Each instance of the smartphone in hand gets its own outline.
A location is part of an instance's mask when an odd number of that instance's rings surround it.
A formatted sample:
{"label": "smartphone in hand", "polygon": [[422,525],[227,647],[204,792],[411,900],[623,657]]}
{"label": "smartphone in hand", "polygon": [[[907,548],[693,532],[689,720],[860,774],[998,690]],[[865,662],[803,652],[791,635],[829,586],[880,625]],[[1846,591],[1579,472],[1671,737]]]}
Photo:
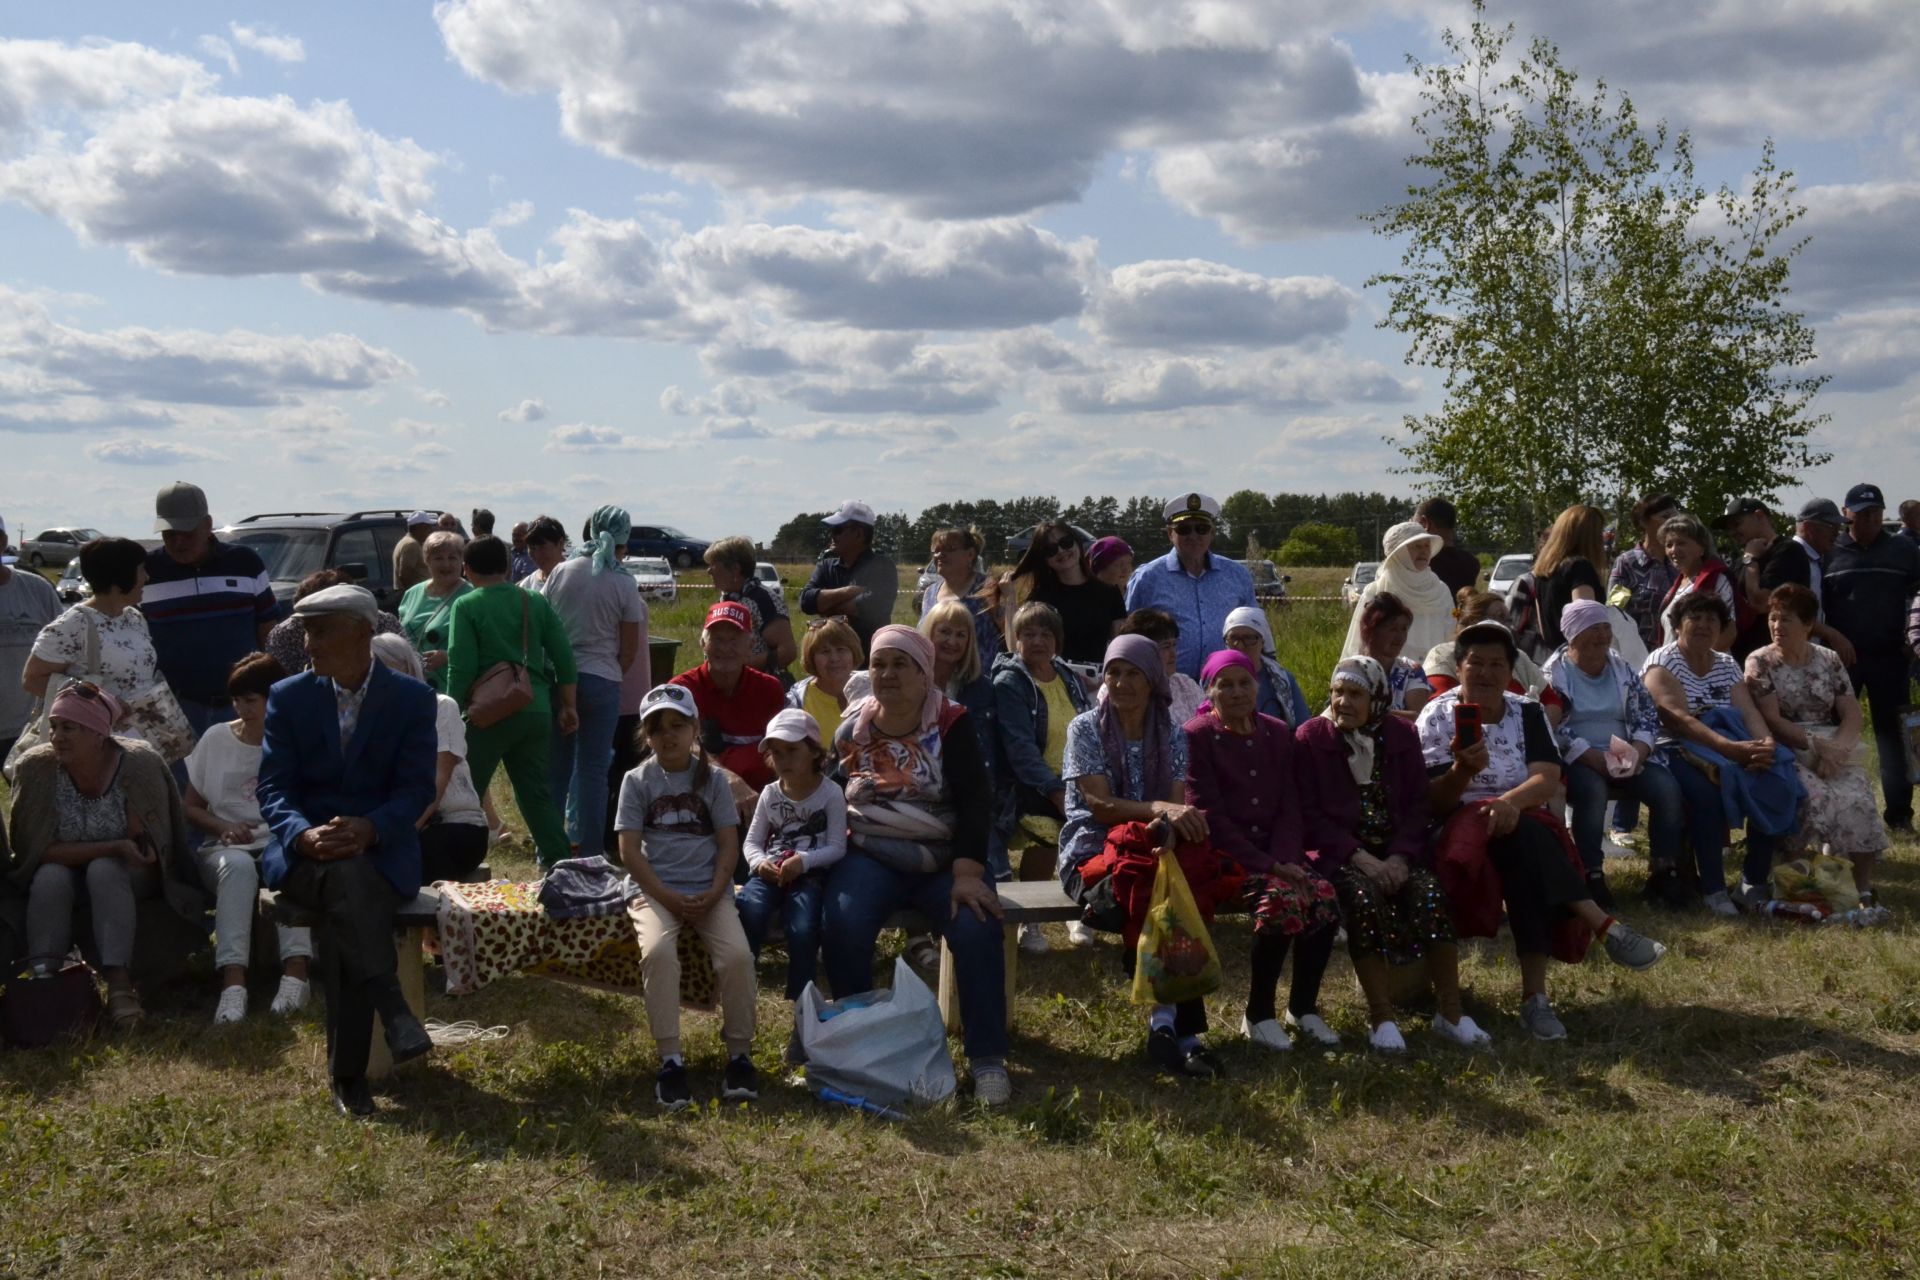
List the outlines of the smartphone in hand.
{"label": "smartphone in hand", "polygon": [[1476,745],[1482,740],[1483,732],[1480,706],[1460,700],[1455,707],[1455,722],[1452,749],[1456,754],[1465,749]]}

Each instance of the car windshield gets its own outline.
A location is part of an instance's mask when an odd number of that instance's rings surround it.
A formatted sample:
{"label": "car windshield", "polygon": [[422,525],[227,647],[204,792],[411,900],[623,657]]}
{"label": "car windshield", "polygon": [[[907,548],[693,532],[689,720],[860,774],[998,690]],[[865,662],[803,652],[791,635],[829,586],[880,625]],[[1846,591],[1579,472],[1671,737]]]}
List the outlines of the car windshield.
{"label": "car windshield", "polygon": [[755,576],[764,581],[778,581],[778,571],[773,565],[767,564],[756,565]]}
{"label": "car windshield", "polygon": [[1356,584],[1364,584],[1372,581],[1378,572],[1378,563],[1366,563],[1355,566],[1354,580]]}
{"label": "car windshield", "polygon": [[664,575],[670,576],[671,571],[666,560],[659,558],[631,558],[627,562],[630,572],[635,575],[659,576]]}
{"label": "car windshield", "polygon": [[1516,578],[1531,566],[1532,557],[1522,555],[1503,557],[1497,564],[1492,577],[1501,579]]}
{"label": "car windshield", "polygon": [[221,541],[248,547],[262,559],[270,580],[296,582],[325,567],[327,532],[322,529],[246,527],[223,531]]}
{"label": "car windshield", "polygon": [[1271,561],[1261,560],[1248,562],[1248,567],[1254,580],[1261,582],[1271,582],[1277,579],[1277,570]]}
{"label": "car windshield", "polygon": [[77,541],[84,543],[98,539],[103,536],[98,530],[90,528],[72,530],[72,532]]}
{"label": "car windshield", "polygon": [[671,526],[660,526],[660,532],[666,537],[684,540],[690,540],[688,535],[679,529]]}

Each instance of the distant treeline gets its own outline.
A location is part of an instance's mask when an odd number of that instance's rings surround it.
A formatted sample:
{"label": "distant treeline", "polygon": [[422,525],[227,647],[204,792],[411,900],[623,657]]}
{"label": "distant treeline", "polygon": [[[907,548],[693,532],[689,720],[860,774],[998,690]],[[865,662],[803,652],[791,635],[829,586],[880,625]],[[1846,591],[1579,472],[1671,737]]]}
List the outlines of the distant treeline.
{"label": "distant treeline", "polygon": [[[1410,518],[1418,499],[1373,492],[1324,494],[1281,493],[1270,495],[1242,489],[1222,497],[1221,529],[1214,550],[1238,558],[1258,553],[1290,565],[1334,564],[1378,557],[1381,537],[1393,524]],[[926,558],[933,534],[942,528],[974,526],[984,537],[990,562],[1007,563],[1006,541],[1044,520],[1062,519],[1097,536],[1116,535],[1126,540],[1142,558],[1162,554],[1168,549],[1161,512],[1172,494],[1127,498],[1089,496],[1068,505],[1051,496],[1026,496],[1003,502],[989,499],[936,504],[911,517],[898,511],[877,514],[876,545],[909,562]],[[826,546],[821,521],[828,511],[797,514],[779,528],[767,549],[781,559],[813,559]]]}

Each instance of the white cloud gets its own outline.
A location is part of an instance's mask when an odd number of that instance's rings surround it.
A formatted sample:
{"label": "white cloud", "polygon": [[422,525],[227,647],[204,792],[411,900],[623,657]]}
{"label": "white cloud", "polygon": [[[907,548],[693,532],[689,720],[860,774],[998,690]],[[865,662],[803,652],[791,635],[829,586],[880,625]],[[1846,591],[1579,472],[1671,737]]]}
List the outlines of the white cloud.
{"label": "white cloud", "polygon": [[435,389],[421,389],[416,392],[419,399],[428,406],[443,408],[452,406],[452,397],[445,392]]}
{"label": "white cloud", "polygon": [[280,63],[299,63],[305,60],[304,44],[298,37],[278,35],[264,28],[236,23],[230,23],[230,31],[236,43]]}
{"label": "white cloud", "polygon": [[208,34],[200,37],[197,43],[202,52],[225,65],[230,73],[236,76],[240,74],[241,68],[237,55],[233,47],[227,40],[215,35]]}
{"label": "white cloud", "polygon": [[520,226],[531,220],[535,212],[535,206],[528,200],[514,200],[496,211],[490,216],[488,225],[495,228],[508,228]]}
{"label": "white cloud", "polygon": [[547,415],[547,409],[543,401],[537,398],[527,398],[512,406],[499,412],[497,416],[503,422],[524,424],[544,419]]}
{"label": "white cloud", "polygon": [[609,154],[742,190],[787,196],[847,193],[889,199],[922,217],[971,217],[1018,212],[1078,197],[1108,150],[1307,123],[1354,110],[1360,102],[1352,56],[1285,8],[1250,4],[1151,6],[1091,0],[945,2],[905,0],[886,5],[777,0],[752,5],[670,0],[640,8],[611,8],[592,0],[442,0],[434,11],[449,52],[468,73],[514,93],[552,93],[567,136]]}
{"label": "white cloud", "polygon": [[61,393],[176,403],[235,406],[267,405],[284,402],[304,393],[363,389],[413,373],[401,357],[343,333],[314,338],[283,337],[236,330],[224,334],[131,327],[100,331],[82,330],[58,323],[41,301],[0,286],[0,362],[42,374]]}
{"label": "white cloud", "polygon": [[1818,334],[1820,353],[1816,371],[1832,375],[1829,393],[1870,393],[1900,386],[1920,375],[1920,307],[1906,307],[1847,313],[1822,326]]}
{"label": "white cloud", "polygon": [[1178,356],[1114,364],[1099,375],[1064,378],[1043,388],[1042,397],[1064,411],[1083,414],[1154,413],[1202,407],[1280,409],[1314,408],[1354,401],[1402,402],[1412,399],[1419,389],[1416,380],[1400,377],[1379,363],[1325,351],[1308,360],[1275,355],[1249,359]]}
{"label": "white cloud", "polygon": [[1274,346],[1330,336],[1346,329],[1360,302],[1357,294],[1329,277],[1267,277],[1205,260],[1139,262],[1115,269],[1087,318],[1092,330],[1115,345],[1171,349]]}
{"label": "white cloud", "polygon": [[1213,219],[1241,240],[1290,240],[1319,234],[1362,231],[1362,217],[1403,196],[1409,180],[1406,159],[1420,148],[1410,120],[1418,107],[1417,84],[1409,73],[1362,74],[1363,105],[1350,114],[1234,139],[1205,141],[1163,149],[1151,167],[1155,182],[1166,197],[1195,216]]}
{"label": "white cloud", "polygon": [[90,444],[85,451],[88,457],[97,462],[137,466],[153,466],[187,462],[219,461],[221,456],[208,450],[176,442],[143,438],[119,438]]}
{"label": "white cloud", "polygon": [[677,249],[678,257],[706,288],[723,297],[754,289],[768,295],[779,312],[797,320],[834,322],[866,329],[983,329],[1049,322],[1078,314],[1083,305],[1093,246],[1086,242],[1071,246],[1023,221],[995,220],[962,224],[892,224],[867,232],[819,230],[801,226],[710,226],[688,237]]}

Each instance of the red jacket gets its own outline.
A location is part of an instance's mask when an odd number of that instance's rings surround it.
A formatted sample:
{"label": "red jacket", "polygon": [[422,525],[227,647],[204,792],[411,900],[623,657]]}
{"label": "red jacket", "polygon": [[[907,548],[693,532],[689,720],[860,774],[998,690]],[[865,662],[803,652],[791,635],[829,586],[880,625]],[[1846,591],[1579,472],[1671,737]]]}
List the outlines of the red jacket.
{"label": "red jacket", "polygon": [[[1486,851],[1488,832],[1485,802],[1471,802],[1456,810],[1443,824],[1435,854],[1434,872],[1446,896],[1455,927],[1462,937],[1491,937],[1497,935],[1502,913],[1503,893],[1500,878]],[[1590,926],[1570,915],[1555,923],[1552,956],[1571,965],[1583,962],[1594,938]],[[1545,809],[1530,809],[1521,813],[1521,821],[1539,821],[1555,834],[1573,868],[1584,875],[1584,865],[1560,821]]]}
{"label": "red jacket", "polygon": [[[1128,924],[1122,938],[1128,950],[1135,948],[1151,899],[1161,848],[1149,824],[1130,821],[1110,828],[1102,852],[1087,860],[1079,869],[1083,884],[1092,885],[1110,874],[1116,903],[1126,915]],[[1244,889],[1245,874],[1237,864],[1207,844],[1186,842],[1176,846],[1174,853],[1200,911],[1209,923],[1220,905],[1237,900]]]}

